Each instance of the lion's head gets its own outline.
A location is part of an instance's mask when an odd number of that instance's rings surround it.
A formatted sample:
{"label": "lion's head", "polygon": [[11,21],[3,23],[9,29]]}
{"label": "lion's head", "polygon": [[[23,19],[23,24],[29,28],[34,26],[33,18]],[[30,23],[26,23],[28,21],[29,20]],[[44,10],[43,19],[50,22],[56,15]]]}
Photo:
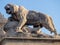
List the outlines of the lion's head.
{"label": "lion's head", "polygon": [[6,13],[11,14],[12,14],[17,12],[19,7],[16,5],[12,4],[8,4],[4,7],[6,11]]}

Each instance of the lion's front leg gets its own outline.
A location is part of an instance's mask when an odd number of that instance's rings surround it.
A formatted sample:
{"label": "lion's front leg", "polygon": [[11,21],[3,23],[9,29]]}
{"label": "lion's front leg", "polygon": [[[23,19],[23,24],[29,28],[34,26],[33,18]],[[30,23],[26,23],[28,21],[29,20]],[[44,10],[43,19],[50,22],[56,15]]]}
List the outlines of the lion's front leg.
{"label": "lion's front leg", "polygon": [[16,32],[23,32],[22,29],[26,22],[26,17],[22,16],[21,16],[17,27],[16,28]]}

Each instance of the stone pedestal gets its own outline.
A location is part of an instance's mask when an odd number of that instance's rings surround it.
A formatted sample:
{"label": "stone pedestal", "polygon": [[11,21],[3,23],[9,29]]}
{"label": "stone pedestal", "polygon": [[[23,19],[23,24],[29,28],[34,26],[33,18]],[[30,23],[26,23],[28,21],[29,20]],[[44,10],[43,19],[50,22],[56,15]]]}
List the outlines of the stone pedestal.
{"label": "stone pedestal", "polygon": [[0,45],[60,45],[60,39],[56,38],[32,38],[28,37],[30,38],[24,37],[20,38],[22,37],[8,37],[10,38],[5,38],[0,41]]}

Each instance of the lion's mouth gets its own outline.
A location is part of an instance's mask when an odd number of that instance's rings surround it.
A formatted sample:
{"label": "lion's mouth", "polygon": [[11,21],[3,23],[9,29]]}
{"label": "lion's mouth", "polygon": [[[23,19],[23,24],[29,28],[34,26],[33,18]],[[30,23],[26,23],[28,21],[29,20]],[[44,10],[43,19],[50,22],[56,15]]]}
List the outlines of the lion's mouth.
{"label": "lion's mouth", "polygon": [[11,10],[10,10],[9,6],[5,6],[6,13],[11,14]]}
{"label": "lion's mouth", "polygon": [[9,10],[7,11],[6,12],[6,13],[11,14],[11,11]]}

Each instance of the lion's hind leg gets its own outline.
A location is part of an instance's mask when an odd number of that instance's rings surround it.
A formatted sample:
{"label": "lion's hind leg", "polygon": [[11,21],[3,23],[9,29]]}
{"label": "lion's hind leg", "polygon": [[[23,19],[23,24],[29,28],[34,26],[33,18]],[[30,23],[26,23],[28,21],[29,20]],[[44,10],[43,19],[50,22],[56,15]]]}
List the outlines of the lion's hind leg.
{"label": "lion's hind leg", "polygon": [[52,32],[54,32],[56,36],[57,34],[57,32],[53,23],[53,21],[51,17],[49,17],[51,22],[52,27],[53,25],[54,31]]}
{"label": "lion's hind leg", "polygon": [[52,33],[53,31],[56,36],[57,34],[56,29],[55,29],[52,18],[49,16],[47,18],[47,25],[46,23],[47,29],[49,29]]}

